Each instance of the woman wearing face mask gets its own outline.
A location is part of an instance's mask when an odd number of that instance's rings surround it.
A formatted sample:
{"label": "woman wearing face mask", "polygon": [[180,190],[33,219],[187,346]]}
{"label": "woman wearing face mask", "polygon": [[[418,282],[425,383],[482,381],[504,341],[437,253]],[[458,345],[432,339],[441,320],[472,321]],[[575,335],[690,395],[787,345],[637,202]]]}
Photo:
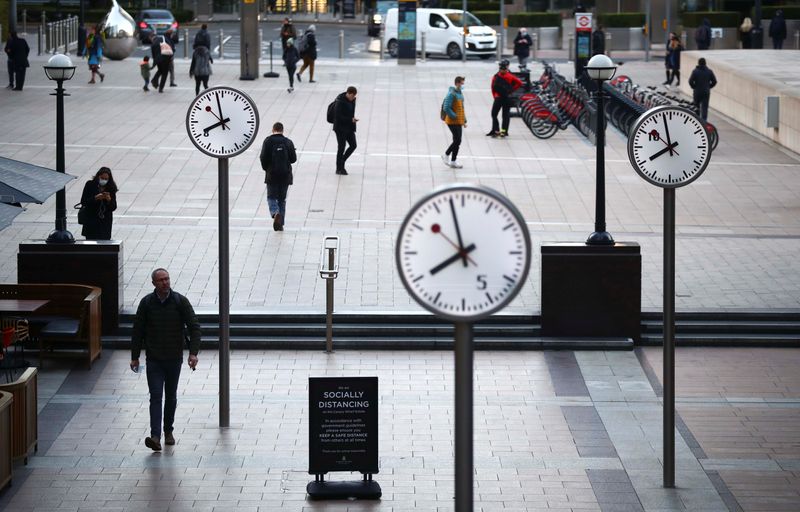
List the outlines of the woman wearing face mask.
{"label": "woman wearing face mask", "polygon": [[514,55],[518,57],[520,71],[527,71],[527,63],[533,43],[531,36],[527,32],[527,28],[521,28],[513,41],[514,45]]}
{"label": "woman wearing face mask", "polygon": [[113,216],[112,212],[117,208],[116,197],[117,187],[114,181],[110,168],[106,167],[101,167],[92,179],[85,184],[80,202],[87,211],[87,220],[83,223],[82,235],[88,240],[111,240]]}

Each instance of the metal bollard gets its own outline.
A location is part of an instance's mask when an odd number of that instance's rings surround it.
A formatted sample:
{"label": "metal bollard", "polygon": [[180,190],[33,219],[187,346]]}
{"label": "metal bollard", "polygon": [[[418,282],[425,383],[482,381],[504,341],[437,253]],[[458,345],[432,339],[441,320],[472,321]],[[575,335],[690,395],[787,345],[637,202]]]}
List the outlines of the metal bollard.
{"label": "metal bollard", "polygon": [[687,44],[687,33],[684,31],[680,34],[681,44],[684,49],[688,49]]}
{"label": "metal bollard", "polygon": [[65,23],[61,26],[63,26],[64,52],[65,55],[69,55],[69,44],[70,40],[69,35],[69,23]]}
{"label": "metal bollard", "polygon": [[794,34],[795,42],[795,50],[800,49],[800,30],[796,30]]}
{"label": "metal bollard", "polygon": [[334,302],[334,280],[338,277],[339,267],[339,238],[334,236],[329,236],[324,238],[321,254],[321,259],[319,273],[321,278],[326,280],[326,352],[330,354],[333,350],[333,339],[332,318]]}
{"label": "metal bollard", "polygon": [[568,52],[567,59],[571,61],[574,57],[574,43],[575,41],[574,34],[569,34],[568,41]]}
{"label": "metal bollard", "polygon": [[188,59],[189,55],[189,29],[185,27],[184,32],[184,59]]}
{"label": "metal bollard", "polygon": [[223,29],[219,29],[219,59],[222,60],[224,59],[224,34]]}
{"label": "metal bollard", "polygon": [[263,54],[263,29],[259,28],[258,31],[258,37],[259,51],[258,56],[259,54],[259,60],[262,58]]}
{"label": "metal bollard", "polygon": [[532,60],[536,60],[539,47],[539,35],[538,30],[535,30],[532,35]]}
{"label": "metal bollard", "polygon": [[379,36],[379,60],[384,60],[385,33],[385,29],[383,24],[381,24],[381,26]]}
{"label": "metal bollard", "polygon": [[421,58],[422,62],[426,62],[426,32],[422,30],[421,35]]}
{"label": "metal bollard", "polygon": [[343,59],[344,57],[344,31],[340,29],[339,36],[339,59]]}
{"label": "metal bollard", "polygon": [[606,32],[605,39],[606,43],[605,48],[606,48],[606,52],[605,52],[608,57],[611,57],[612,51],[612,35],[610,32]]}
{"label": "metal bollard", "polygon": [[27,10],[23,8],[22,15],[22,25],[23,31],[26,35],[27,33]]}
{"label": "metal bollard", "polygon": [[37,55],[42,55],[43,51],[43,37],[42,39],[43,33],[41,27],[37,27]]}

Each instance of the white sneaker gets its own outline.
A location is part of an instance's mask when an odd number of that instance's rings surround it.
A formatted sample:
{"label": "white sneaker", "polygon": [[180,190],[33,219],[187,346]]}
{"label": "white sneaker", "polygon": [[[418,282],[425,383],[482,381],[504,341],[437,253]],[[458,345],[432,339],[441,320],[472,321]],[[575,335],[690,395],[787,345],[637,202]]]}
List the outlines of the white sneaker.
{"label": "white sneaker", "polygon": [[445,154],[442,154],[441,157],[443,163],[449,167],[452,167],[449,156]]}
{"label": "white sneaker", "polygon": [[464,168],[462,167],[464,166],[456,161],[451,161],[450,166],[450,167],[458,169]]}

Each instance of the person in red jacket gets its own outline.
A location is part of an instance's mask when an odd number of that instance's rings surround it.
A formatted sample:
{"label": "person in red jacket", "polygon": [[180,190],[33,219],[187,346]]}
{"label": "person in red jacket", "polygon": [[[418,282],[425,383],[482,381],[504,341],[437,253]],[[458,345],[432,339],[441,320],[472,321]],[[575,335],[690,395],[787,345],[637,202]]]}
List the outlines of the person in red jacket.
{"label": "person in red jacket", "polygon": [[[511,94],[522,85],[522,81],[508,70],[510,62],[504,58],[499,64],[499,71],[493,76],[491,84],[491,89],[494,100],[491,113],[492,117],[492,129],[486,136],[499,137],[504,137],[508,136],[508,130],[510,119]],[[501,130],[497,117],[502,108],[502,128]]]}

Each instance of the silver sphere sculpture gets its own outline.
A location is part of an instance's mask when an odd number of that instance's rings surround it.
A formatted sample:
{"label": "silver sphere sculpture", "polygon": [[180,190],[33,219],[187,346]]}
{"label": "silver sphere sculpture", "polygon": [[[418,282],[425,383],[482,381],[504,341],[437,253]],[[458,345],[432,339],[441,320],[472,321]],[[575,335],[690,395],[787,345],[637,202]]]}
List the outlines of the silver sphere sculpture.
{"label": "silver sphere sculpture", "polygon": [[112,0],[112,6],[100,24],[100,28],[104,41],[103,55],[113,60],[121,60],[131,55],[137,46],[135,34],[136,25],[132,17],[118,4],[116,0]]}

